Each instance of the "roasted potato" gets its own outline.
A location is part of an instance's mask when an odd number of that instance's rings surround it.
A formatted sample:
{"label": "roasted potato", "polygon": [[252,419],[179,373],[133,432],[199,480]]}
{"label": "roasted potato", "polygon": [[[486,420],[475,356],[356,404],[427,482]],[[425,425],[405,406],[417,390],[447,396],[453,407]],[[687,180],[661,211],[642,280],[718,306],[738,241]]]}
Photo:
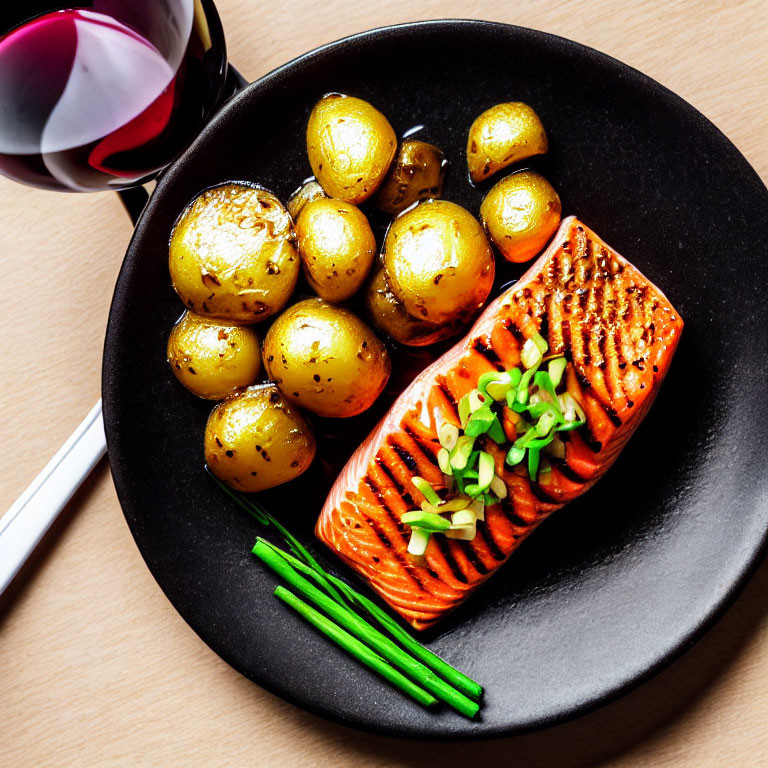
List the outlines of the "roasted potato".
{"label": "roasted potato", "polygon": [[291,407],[273,384],[251,387],[217,405],[210,414],[205,430],[204,451],[206,464],[215,475],[234,489],[249,492],[260,491],[282,484],[300,475],[310,466],[316,451],[315,439],[310,425],[299,409]]}
{"label": "roasted potato", "polygon": [[306,181],[292,194],[287,203],[287,209],[294,222],[296,221],[303,208],[307,203],[319,198],[323,198],[327,196],[321,185],[313,178]]}
{"label": "roasted potato", "polygon": [[383,180],[393,160],[397,145],[397,140],[394,131],[384,115],[367,102],[357,98],[337,93],[331,93],[323,97],[312,110],[307,127],[307,147],[309,159],[313,172],[325,191],[332,197],[356,204],[363,202],[375,192]]}
{"label": "roasted potato", "polygon": [[298,250],[308,282],[320,297],[332,303],[344,301],[354,295],[362,285],[370,270],[376,250],[376,241],[366,216],[355,206],[343,201],[325,197],[306,202],[295,224]]}
{"label": "roasted potato", "polygon": [[233,183],[215,187],[200,194],[185,211],[175,225],[170,244],[169,267],[174,288],[187,307],[198,314],[240,324],[255,323],[274,315],[285,305],[294,290],[299,272],[299,260],[293,245],[292,223],[289,214],[273,194],[261,188]]}
{"label": "roasted potato", "polygon": [[238,388],[249,386],[256,381],[261,369],[261,353],[259,336],[252,328],[232,325],[186,311],[172,328],[167,345],[167,359],[175,376],[186,388],[199,397],[212,400],[222,399]]}
{"label": "roasted potato", "polygon": [[419,347],[426,346],[448,338],[456,333],[461,327],[457,324],[449,324],[435,325],[411,316],[392,292],[387,280],[383,266],[378,266],[366,287],[364,298],[367,311],[374,325],[394,340],[406,346]]}
{"label": "roasted potato", "polygon": [[383,251],[383,260],[388,282],[395,296],[404,306],[409,315],[432,324],[460,323],[471,317],[487,298],[492,286],[495,272],[494,258],[490,245],[480,224],[467,210],[452,202],[436,200],[423,202],[405,211],[393,220],[386,234]]}
{"label": "roasted potato", "polygon": [[542,175],[530,170],[524,170],[509,175],[494,185],[481,204],[480,213],[483,224],[492,240],[507,260],[513,262],[525,262],[539,253],[546,245],[558,227],[561,219],[561,201],[556,191]]}
{"label": "roasted potato", "polygon": [[292,306],[276,319],[266,335],[263,352],[266,370],[288,400],[322,416],[345,418],[357,415],[371,406],[383,389],[389,377],[391,366],[386,348],[369,327],[350,311],[337,307],[319,298],[302,301]]}
{"label": "roasted potato", "polygon": [[481,114],[473,123],[470,129],[467,145],[467,160],[469,172],[473,181],[478,182],[487,178],[503,168],[532,156],[546,153],[548,149],[548,139],[540,118],[531,107],[521,102],[497,104]]}
{"label": "roasted potato", "polygon": [[399,213],[418,201],[430,198],[441,198],[446,168],[446,160],[442,151],[429,143],[414,139],[406,139],[401,143],[394,161],[375,198],[377,208],[393,215]]}

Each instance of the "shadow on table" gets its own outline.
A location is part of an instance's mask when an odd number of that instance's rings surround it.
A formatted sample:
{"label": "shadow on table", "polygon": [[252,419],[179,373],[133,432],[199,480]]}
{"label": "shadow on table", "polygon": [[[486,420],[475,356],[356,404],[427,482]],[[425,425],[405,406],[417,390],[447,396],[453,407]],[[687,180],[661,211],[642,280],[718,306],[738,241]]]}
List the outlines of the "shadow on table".
{"label": "shadow on table", "polygon": [[70,501],[51,526],[7,589],[0,596],[0,631],[15,605],[28,590],[32,589],[38,574],[46,562],[53,557],[66,531],[81,509],[85,507],[98,485],[109,471],[107,461],[102,459],[82,484]]}
{"label": "shadow on table", "polygon": [[362,766],[394,765],[417,768],[450,768],[454,766],[481,765],[485,768],[512,766],[516,768],[579,768],[597,763],[626,750],[643,739],[651,739],[696,705],[696,701],[708,692],[755,640],[760,624],[768,618],[765,596],[768,591],[768,562],[764,561],[736,602],[708,633],[676,662],[646,683],[618,700],[576,720],[538,732],[511,738],[490,741],[441,743],[395,739],[365,734],[330,723],[291,707],[284,716],[293,718],[297,729],[317,729],[323,740],[343,744],[345,756],[356,756]]}

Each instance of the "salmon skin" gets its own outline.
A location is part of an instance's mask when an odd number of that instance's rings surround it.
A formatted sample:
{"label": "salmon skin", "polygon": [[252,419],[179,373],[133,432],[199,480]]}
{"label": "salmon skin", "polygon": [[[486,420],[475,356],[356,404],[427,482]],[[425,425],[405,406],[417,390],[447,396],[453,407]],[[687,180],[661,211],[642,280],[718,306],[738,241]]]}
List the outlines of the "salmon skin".
{"label": "salmon skin", "polygon": [[[466,337],[421,373],[397,399],[385,417],[348,461],[332,488],[316,525],[316,535],[361,575],[401,615],[417,630],[428,628],[465,599],[506,561],[519,544],[551,513],[585,492],[607,471],[645,415],[669,367],[684,323],[662,292],[575,217],[565,218],[551,244],[518,282],[487,307]],[[444,419],[459,425],[457,402],[476,386],[482,373],[519,367],[523,342],[538,332],[549,342],[548,354],[564,354],[568,362],[563,382],[588,416],[582,429],[559,434],[566,443],[565,458],[553,461],[547,484],[530,480],[525,469],[505,466],[506,448],[483,436],[480,447],[494,456],[497,474],[505,481],[509,493],[503,501],[487,508],[473,541],[452,540],[440,534],[432,535],[424,558],[417,562],[406,552],[411,529],[399,521],[403,513],[418,508],[424,498],[414,486],[411,478],[421,475],[440,493],[445,481],[436,459],[440,447],[436,429]]]}

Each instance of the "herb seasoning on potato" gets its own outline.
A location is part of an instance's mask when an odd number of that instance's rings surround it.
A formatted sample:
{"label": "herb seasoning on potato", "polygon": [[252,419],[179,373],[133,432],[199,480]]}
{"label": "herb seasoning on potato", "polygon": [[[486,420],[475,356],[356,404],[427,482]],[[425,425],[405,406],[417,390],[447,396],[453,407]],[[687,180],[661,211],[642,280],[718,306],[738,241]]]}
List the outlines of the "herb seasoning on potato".
{"label": "herb seasoning on potato", "polygon": [[383,250],[383,261],[388,281],[393,293],[411,316],[435,324],[461,322],[473,316],[486,300],[492,287],[495,271],[494,257],[489,243],[481,225],[467,210],[452,202],[431,199],[405,211],[393,220],[386,235]]}
{"label": "herb seasoning on potato", "polygon": [[492,240],[507,261],[524,262],[536,256],[547,244],[559,225],[561,218],[561,201],[556,191],[542,175],[530,170],[525,170],[511,174],[495,184],[481,204],[480,213],[483,224]]}
{"label": "herb seasoning on potato", "polygon": [[467,159],[470,176],[474,182],[482,181],[505,167],[535,155],[544,154],[548,151],[548,141],[546,133],[539,117],[531,107],[521,102],[512,102],[495,105],[483,113],[472,123],[467,143]]}
{"label": "herb seasoning on potato", "polygon": [[174,326],[168,339],[167,350],[168,361],[175,376],[187,389],[200,398],[214,400],[222,399],[238,388],[248,386],[256,382],[261,369],[261,354],[259,337],[252,328],[244,326],[233,326],[221,321],[197,315],[186,310]]}
{"label": "herb seasoning on potato", "polygon": [[373,263],[376,247],[375,239],[367,218],[355,205],[339,200],[324,197],[306,202],[295,225],[298,248],[307,280],[320,297],[332,303],[344,301],[356,293],[365,280]]}
{"label": "herb seasoning on potato", "polygon": [[211,413],[206,426],[204,442],[205,462],[214,475],[235,489],[248,492],[261,491],[289,481],[303,473],[312,462],[316,449],[315,439],[310,425],[300,411],[289,404],[273,384],[254,386],[218,404]]}
{"label": "herb seasoning on potato", "polygon": [[266,370],[288,400],[321,416],[346,418],[359,414],[371,406],[382,391],[390,375],[391,365],[386,348],[369,327],[350,311],[337,307],[319,298],[298,302],[280,315],[270,328],[265,338],[263,353]]}
{"label": "herb seasoning on potato", "polygon": [[173,286],[186,306],[195,313],[235,323],[247,324],[261,321],[277,313],[287,302],[294,290],[299,272],[299,261],[292,242],[293,235],[291,219],[284,207],[273,194],[264,189],[243,184],[231,183],[212,188],[199,195],[185,211],[175,225],[170,244],[169,265]]}
{"label": "herb seasoning on potato", "polygon": [[390,168],[397,146],[397,139],[394,131],[384,115],[366,101],[339,93],[331,93],[323,97],[313,108],[307,127],[307,148],[310,164],[318,181],[329,196],[358,205],[375,193]]}

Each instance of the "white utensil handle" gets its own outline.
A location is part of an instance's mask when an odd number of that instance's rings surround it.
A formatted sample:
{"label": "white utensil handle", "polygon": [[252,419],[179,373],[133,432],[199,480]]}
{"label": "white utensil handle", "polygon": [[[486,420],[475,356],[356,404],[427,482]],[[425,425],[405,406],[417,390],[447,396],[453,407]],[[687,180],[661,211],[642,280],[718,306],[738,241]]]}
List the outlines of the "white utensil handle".
{"label": "white utensil handle", "polygon": [[0,520],[0,595],[4,591],[58,515],[106,451],[106,445],[100,400],[93,408],[57,453]]}

